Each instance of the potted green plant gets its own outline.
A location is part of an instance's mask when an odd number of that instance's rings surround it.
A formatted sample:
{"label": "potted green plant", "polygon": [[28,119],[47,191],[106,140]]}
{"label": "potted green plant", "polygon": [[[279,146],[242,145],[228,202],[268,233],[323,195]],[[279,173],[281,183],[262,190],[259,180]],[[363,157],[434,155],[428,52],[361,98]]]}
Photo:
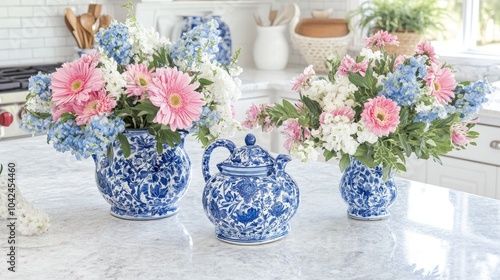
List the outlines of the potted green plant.
{"label": "potted green plant", "polygon": [[385,49],[391,54],[395,52],[399,54],[413,54],[414,48],[422,39],[424,35],[428,35],[432,32],[442,32],[444,29],[443,20],[447,15],[447,11],[438,5],[437,0],[372,0],[364,2],[355,10],[348,15],[350,19],[359,16],[357,24],[361,29],[367,29],[367,34],[372,34],[379,30],[384,30],[397,36],[400,43],[399,47],[389,48]]}

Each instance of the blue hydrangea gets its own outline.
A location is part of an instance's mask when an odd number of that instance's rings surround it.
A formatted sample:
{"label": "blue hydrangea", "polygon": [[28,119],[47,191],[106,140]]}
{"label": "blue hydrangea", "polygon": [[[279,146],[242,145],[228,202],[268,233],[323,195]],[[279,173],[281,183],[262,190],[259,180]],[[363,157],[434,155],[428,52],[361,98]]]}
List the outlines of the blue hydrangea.
{"label": "blue hydrangea", "polygon": [[53,146],[57,151],[62,152],[70,151],[78,160],[86,159],[92,155],[101,155],[105,154],[110,143],[114,142],[118,134],[125,130],[125,124],[121,118],[110,119],[105,116],[94,116],[87,126],[80,126],[72,119],[62,122],[59,120],[52,126],[47,135],[47,139],[51,142]]}
{"label": "blue hydrangea", "polygon": [[198,133],[201,127],[210,127],[218,123],[221,117],[219,113],[220,112],[210,110],[208,107],[203,107],[202,110],[199,121],[193,122],[192,126],[189,130],[190,133]]}
{"label": "blue hydrangea", "polygon": [[387,75],[383,82],[383,89],[379,93],[379,95],[383,95],[395,101],[399,106],[409,106],[414,104],[419,100],[420,82],[425,76],[425,59],[412,57],[408,59],[409,63],[399,64],[394,72]]}
{"label": "blue hydrangea", "polygon": [[128,41],[129,34],[128,29],[125,25],[117,23],[113,23],[106,29],[100,29],[95,35],[95,41],[97,45],[103,48],[103,52],[109,57],[116,61],[120,65],[126,65],[130,63],[132,46]]}
{"label": "blue hydrangea", "polygon": [[52,121],[52,117],[44,118],[38,118],[34,116],[31,113],[27,112],[22,115],[22,121],[19,127],[24,131],[30,133],[42,133],[48,130]]}
{"label": "blue hydrangea", "polygon": [[215,55],[219,50],[218,46],[221,39],[217,21],[213,19],[205,23],[197,26],[191,30],[183,34],[179,40],[178,40],[170,46],[169,51],[173,60],[177,65],[181,66],[185,63],[187,67],[196,67],[201,62],[200,60],[202,55],[206,55],[212,63],[215,59]]}
{"label": "blue hydrangea", "polygon": [[452,105],[448,105],[447,109],[449,113],[460,113],[460,115],[463,120],[470,120],[474,118],[480,110],[482,108],[482,104],[488,101],[487,95],[491,93],[492,89],[489,83],[485,81],[476,81],[465,86],[460,84],[456,87],[454,91],[456,98]]}
{"label": "blue hydrangea", "polygon": [[444,115],[444,117],[448,116],[445,107],[441,106],[433,106],[428,109],[430,110],[426,110],[419,112],[415,118],[415,122],[420,122],[429,123],[433,121],[438,119],[442,119]]}
{"label": "blue hydrangea", "polygon": [[38,74],[30,77],[29,80],[28,88],[30,92],[30,93],[38,95],[42,101],[49,101],[51,98],[51,92],[49,88],[51,81],[50,79],[51,75],[49,74],[45,74],[41,72],[38,72]]}

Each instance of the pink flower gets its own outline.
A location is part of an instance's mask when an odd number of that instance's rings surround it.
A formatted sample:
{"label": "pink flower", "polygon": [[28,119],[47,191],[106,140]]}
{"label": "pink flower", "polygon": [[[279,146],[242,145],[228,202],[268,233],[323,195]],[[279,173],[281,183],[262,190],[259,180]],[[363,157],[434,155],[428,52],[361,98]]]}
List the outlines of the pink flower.
{"label": "pink flower", "polygon": [[91,67],[96,68],[99,62],[101,56],[100,55],[98,51],[94,49],[95,50],[91,50],[89,53],[83,54],[81,58],[79,59],[81,60],[85,63],[90,65]]}
{"label": "pink flower", "polygon": [[156,76],[152,81],[153,83],[150,88],[150,101],[156,106],[160,108],[153,121],[159,123],[170,126],[172,131],[179,129],[187,129],[191,126],[193,121],[198,121],[202,111],[202,108],[205,104],[202,94],[196,91],[200,84],[197,82],[191,84],[191,77],[187,74],[177,70],[177,68],[160,68],[156,70]]}
{"label": "pink flower", "polygon": [[427,86],[431,87],[431,95],[435,96],[437,101],[442,104],[446,104],[450,102],[454,96],[454,90],[456,86],[456,82],[453,74],[450,68],[443,68],[438,64],[431,64],[427,71],[426,82]]}
{"label": "pink flower", "polygon": [[248,110],[247,108],[246,114],[246,118],[244,122],[242,122],[242,126],[245,128],[249,129],[253,129],[257,127],[258,127],[258,118],[261,111],[258,106],[257,106],[254,104],[252,104]]}
{"label": "pink flower", "polygon": [[74,113],[77,115],[76,120],[77,125],[83,125],[90,122],[92,116],[96,116],[98,115],[105,114],[109,115],[117,104],[116,100],[107,95],[105,89],[100,89],[102,90],[91,92],[89,96],[90,98],[86,101],[81,104],[74,106]]}
{"label": "pink flower", "polygon": [[423,55],[427,56],[433,64],[438,64],[438,58],[439,58],[435,52],[433,47],[429,41],[424,41],[417,45],[416,52],[416,54]]}
{"label": "pink flower", "polygon": [[125,75],[127,84],[126,88],[126,92],[128,97],[134,96],[138,96],[142,99],[145,98],[145,93],[147,93],[152,81],[154,68],[148,71],[147,66],[143,64],[134,64],[136,65],[130,64],[132,65],[127,65]]}
{"label": "pink flower", "polygon": [[70,103],[66,103],[58,106],[54,106],[53,110],[52,108],[52,115],[53,121],[54,123],[58,121],[60,119],[61,115],[68,112],[70,113],[74,113],[74,109],[72,104]]}
{"label": "pink flower", "polygon": [[58,68],[55,73],[52,74],[51,80],[52,100],[56,106],[59,106],[66,103],[74,103],[79,104],[88,100],[90,92],[101,90],[104,86],[104,81],[101,74],[101,70],[93,66],[92,59],[83,58],[72,62],[63,64],[62,68]]}
{"label": "pink flower", "polygon": [[298,77],[294,77],[291,81],[291,82],[293,85],[292,90],[295,91],[299,91],[300,87],[305,83],[306,83],[308,79],[310,79],[314,74],[315,76],[315,72],[313,68],[313,65],[308,65],[304,70],[302,75],[301,73]]}
{"label": "pink flower", "polygon": [[310,138],[311,135],[309,129],[308,129],[304,127],[300,126],[297,119],[289,119],[291,120],[287,120],[284,124],[284,132],[286,140],[285,141],[283,145],[289,152],[293,144],[302,142]]}
{"label": "pink flower", "polygon": [[374,46],[378,47],[382,47],[386,45],[392,45],[399,46],[399,41],[397,40],[397,36],[391,34],[386,31],[382,30],[377,31],[374,35],[370,37],[365,39],[367,48]]}
{"label": "pink flower", "polygon": [[459,123],[454,123],[450,128],[451,139],[452,145],[456,148],[465,148],[468,144],[472,142],[472,140],[468,135],[468,130],[467,123],[463,122]]}
{"label": "pink flower", "polygon": [[361,119],[365,124],[366,128],[371,132],[378,136],[387,136],[396,130],[399,123],[399,114],[400,108],[397,103],[390,99],[388,99],[384,96],[378,96],[368,100],[364,105],[364,109],[361,115]]}
{"label": "pink flower", "polygon": [[344,76],[348,76],[350,72],[354,73],[359,72],[360,75],[364,77],[368,66],[368,62],[367,61],[363,61],[359,63],[355,63],[357,62],[351,57],[347,54],[348,55],[345,55],[341,62],[336,74],[339,75]]}

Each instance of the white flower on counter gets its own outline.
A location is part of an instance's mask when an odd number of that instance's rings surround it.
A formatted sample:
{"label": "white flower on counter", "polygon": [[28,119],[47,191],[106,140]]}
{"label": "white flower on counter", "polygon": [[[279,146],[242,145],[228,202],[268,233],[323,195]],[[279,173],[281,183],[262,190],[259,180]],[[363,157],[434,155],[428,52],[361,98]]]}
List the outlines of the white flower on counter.
{"label": "white flower on counter", "polygon": [[[15,207],[16,227],[16,231],[22,235],[38,235],[47,232],[50,226],[50,221],[49,217],[45,212],[38,210],[22,196],[18,186],[15,187]],[[0,219],[6,219],[10,217],[8,207],[9,192],[8,189],[8,180],[4,175],[0,175]]]}

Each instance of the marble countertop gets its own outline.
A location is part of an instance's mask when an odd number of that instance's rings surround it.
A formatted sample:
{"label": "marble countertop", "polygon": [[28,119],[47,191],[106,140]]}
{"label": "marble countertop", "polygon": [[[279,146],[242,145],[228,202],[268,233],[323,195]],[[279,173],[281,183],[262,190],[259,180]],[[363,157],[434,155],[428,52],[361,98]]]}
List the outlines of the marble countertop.
{"label": "marble countertop", "polygon": [[[180,212],[175,216],[155,221],[127,221],[109,215],[109,206],[100,195],[95,184],[93,160],[76,161],[71,155],[58,153],[47,143],[42,135],[32,138],[0,141],[1,163],[15,162],[17,167],[17,184],[26,199],[51,216],[51,229],[41,236],[17,236],[17,273],[7,272],[6,255],[7,245],[6,220],[1,220],[0,261],[0,279],[500,279],[500,201],[397,178],[399,196],[391,209],[392,217],[382,221],[359,221],[346,218],[346,205],[340,197],[338,186],[341,172],[333,165],[318,162],[302,163],[294,159],[286,169],[298,183],[301,191],[301,203],[297,213],[291,221],[291,232],[287,237],[272,243],[255,246],[242,246],[227,244],[216,239],[213,226],[205,215],[201,201],[204,184],[201,171],[201,147],[190,137],[185,146],[193,163],[193,180],[185,196],[180,203]],[[214,152],[212,162],[219,162],[227,155]]]}

